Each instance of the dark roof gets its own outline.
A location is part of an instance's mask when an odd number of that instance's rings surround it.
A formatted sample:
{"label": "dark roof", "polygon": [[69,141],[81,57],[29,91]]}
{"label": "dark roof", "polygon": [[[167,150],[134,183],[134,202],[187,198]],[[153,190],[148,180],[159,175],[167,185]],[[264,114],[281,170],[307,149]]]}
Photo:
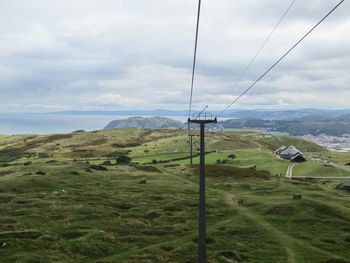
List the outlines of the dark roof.
{"label": "dark roof", "polygon": [[350,188],[350,181],[345,181],[343,184],[343,186],[349,186]]}
{"label": "dark roof", "polygon": [[306,161],[306,160],[303,156],[303,155],[299,153],[295,155],[291,158],[290,157],[290,161],[301,162]]}

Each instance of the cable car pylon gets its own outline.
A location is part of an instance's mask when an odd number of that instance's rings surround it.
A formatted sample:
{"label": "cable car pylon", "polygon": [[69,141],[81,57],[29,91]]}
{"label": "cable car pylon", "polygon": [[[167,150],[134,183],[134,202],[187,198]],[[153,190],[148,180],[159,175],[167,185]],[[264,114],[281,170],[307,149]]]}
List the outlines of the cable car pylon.
{"label": "cable car pylon", "polygon": [[213,123],[217,123],[217,118],[213,119],[211,114],[203,113],[204,109],[201,113],[195,115],[198,116],[192,119],[188,118],[188,123],[195,123],[200,125],[200,166],[199,189],[199,203],[198,234],[198,263],[207,263],[206,256],[206,214],[205,191],[205,124]]}

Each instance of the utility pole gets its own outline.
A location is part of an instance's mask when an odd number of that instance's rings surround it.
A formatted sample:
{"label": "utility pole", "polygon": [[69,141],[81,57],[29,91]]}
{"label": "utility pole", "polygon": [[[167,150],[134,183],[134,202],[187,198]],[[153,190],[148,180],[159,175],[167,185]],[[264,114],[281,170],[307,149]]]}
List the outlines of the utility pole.
{"label": "utility pole", "polygon": [[193,158],[192,160],[193,154],[193,136],[196,136],[193,134],[189,134],[190,140],[189,139],[190,149],[190,163],[191,167],[193,163]]}
{"label": "utility pole", "polygon": [[[200,124],[200,172],[199,195],[199,210],[198,227],[199,225],[198,234],[198,263],[206,263],[206,216],[205,193],[205,124],[212,123],[217,123],[217,118],[213,119],[211,115],[207,114],[202,115],[199,113],[196,118],[192,119],[188,118],[188,123],[195,123]],[[209,118],[206,116],[210,116]],[[203,117],[205,118],[200,118]]]}

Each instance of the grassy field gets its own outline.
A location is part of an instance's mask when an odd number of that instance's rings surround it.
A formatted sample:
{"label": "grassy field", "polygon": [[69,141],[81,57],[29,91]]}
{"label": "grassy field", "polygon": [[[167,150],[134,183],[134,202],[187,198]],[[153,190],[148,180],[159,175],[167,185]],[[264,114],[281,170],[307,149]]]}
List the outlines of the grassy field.
{"label": "grassy field", "polygon": [[[85,262],[97,263],[112,262],[196,262],[197,247],[198,157],[194,158],[194,165],[190,167],[188,159],[164,163],[158,162],[187,157],[189,152],[186,131],[180,130],[164,130],[152,131],[133,128],[89,132],[79,131],[70,134],[0,136],[0,263]],[[343,181],[321,180],[290,180],[284,177],[289,161],[276,159],[272,151],[283,145],[294,145],[308,156],[331,156],[332,162],[343,164],[350,162],[349,154],[328,152],[318,145],[292,137],[267,135],[247,131],[235,132],[207,132],[207,151],[215,151],[206,155],[207,207],[207,238],[208,262],[296,262],[335,263],[350,262],[350,194],[336,186]],[[349,176],[345,171],[319,163],[308,161],[294,167],[293,174],[300,175]],[[157,161],[156,165],[130,165],[116,164],[116,157],[126,154],[138,163]],[[302,193],[302,200],[292,200],[295,193]],[[237,206],[238,199],[243,200],[243,206]]]}

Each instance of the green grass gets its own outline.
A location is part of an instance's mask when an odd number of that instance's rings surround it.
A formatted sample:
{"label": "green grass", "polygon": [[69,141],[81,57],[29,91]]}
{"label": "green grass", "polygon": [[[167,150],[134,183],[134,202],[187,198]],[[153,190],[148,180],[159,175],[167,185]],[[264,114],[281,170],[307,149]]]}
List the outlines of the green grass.
{"label": "green grass", "polygon": [[[57,262],[196,262],[197,247],[198,157],[194,158],[194,166],[189,166],[189,160],[147,166],[115,165],[115,152],[122,152],[140,163],[185,157],[189,155],[186,130],[165,130],[153,131],[131,128],[90,132],[77,132],[66,135],[25,135],[0,137],[0,148],[16,151],[25,155],[11,162],[14,166],[0,167],[0,262]],[[308,156],[316,155],[331,156],[332,161],[342,164],[349,158],[349,154],[331,153],[316,145],[294,137],[274,136],[245,131],[244,132],[207,132],[206,151],[216,151],[206,155],[207,237],[208,262],[286,262],[290,263],[309,262],[345,262],[350,256],[350,211],[349,194],[336,188],[340,181],[318,180],[288,180],[284,176],[290,162],[274,158],[273,151],[282,145],[296,145]],[[308,161],[294,167],[293,175],[348,176],[347,172],[315,162]],[[92,169],[90,165],[99,165],[110,159],[113,165],[105,165],[107,170]],[[293,193],[302,193],[302,200],[292,200]],[[228,160],[224,165],[216,165],[217,160]],[[243,207],[237,207],[238,198],[244,201]],[[234,159],[227,158],[231,154],[236,155]],[[22,164],[29,161],[33,162],[27,166]]]}
{"label": "green grass", "polygon": [[174,159],[181,158],[189,157],[189,153],[180,153],[176,152],[174,153],[157,154],[155,155],[151,154],[148,156],[141,157],[137,158],[133,158],[134,161],[138,163],[150,163],[154,160],[158,161],[156,162],[170,160]]}
{"label": "green grass", "polygon": [[297,164],[293,169],[293,176],[314,176],[319,177],[317,176],[326,177],[349,177],[350,173],[341,169],[322,163],[318,162],[310,161],[306,162],[305,162]]}
{"label": "green grass", "polygon": [[[318,152],[313,154],[311,153],[313,156],[317,156],[321,158],[325,159],[340,165],[344,166],[349,163],[350,163],[350,153],[348,152],[330,152],[320,153]],[[350,167],[349,165],[348,167]]]}

